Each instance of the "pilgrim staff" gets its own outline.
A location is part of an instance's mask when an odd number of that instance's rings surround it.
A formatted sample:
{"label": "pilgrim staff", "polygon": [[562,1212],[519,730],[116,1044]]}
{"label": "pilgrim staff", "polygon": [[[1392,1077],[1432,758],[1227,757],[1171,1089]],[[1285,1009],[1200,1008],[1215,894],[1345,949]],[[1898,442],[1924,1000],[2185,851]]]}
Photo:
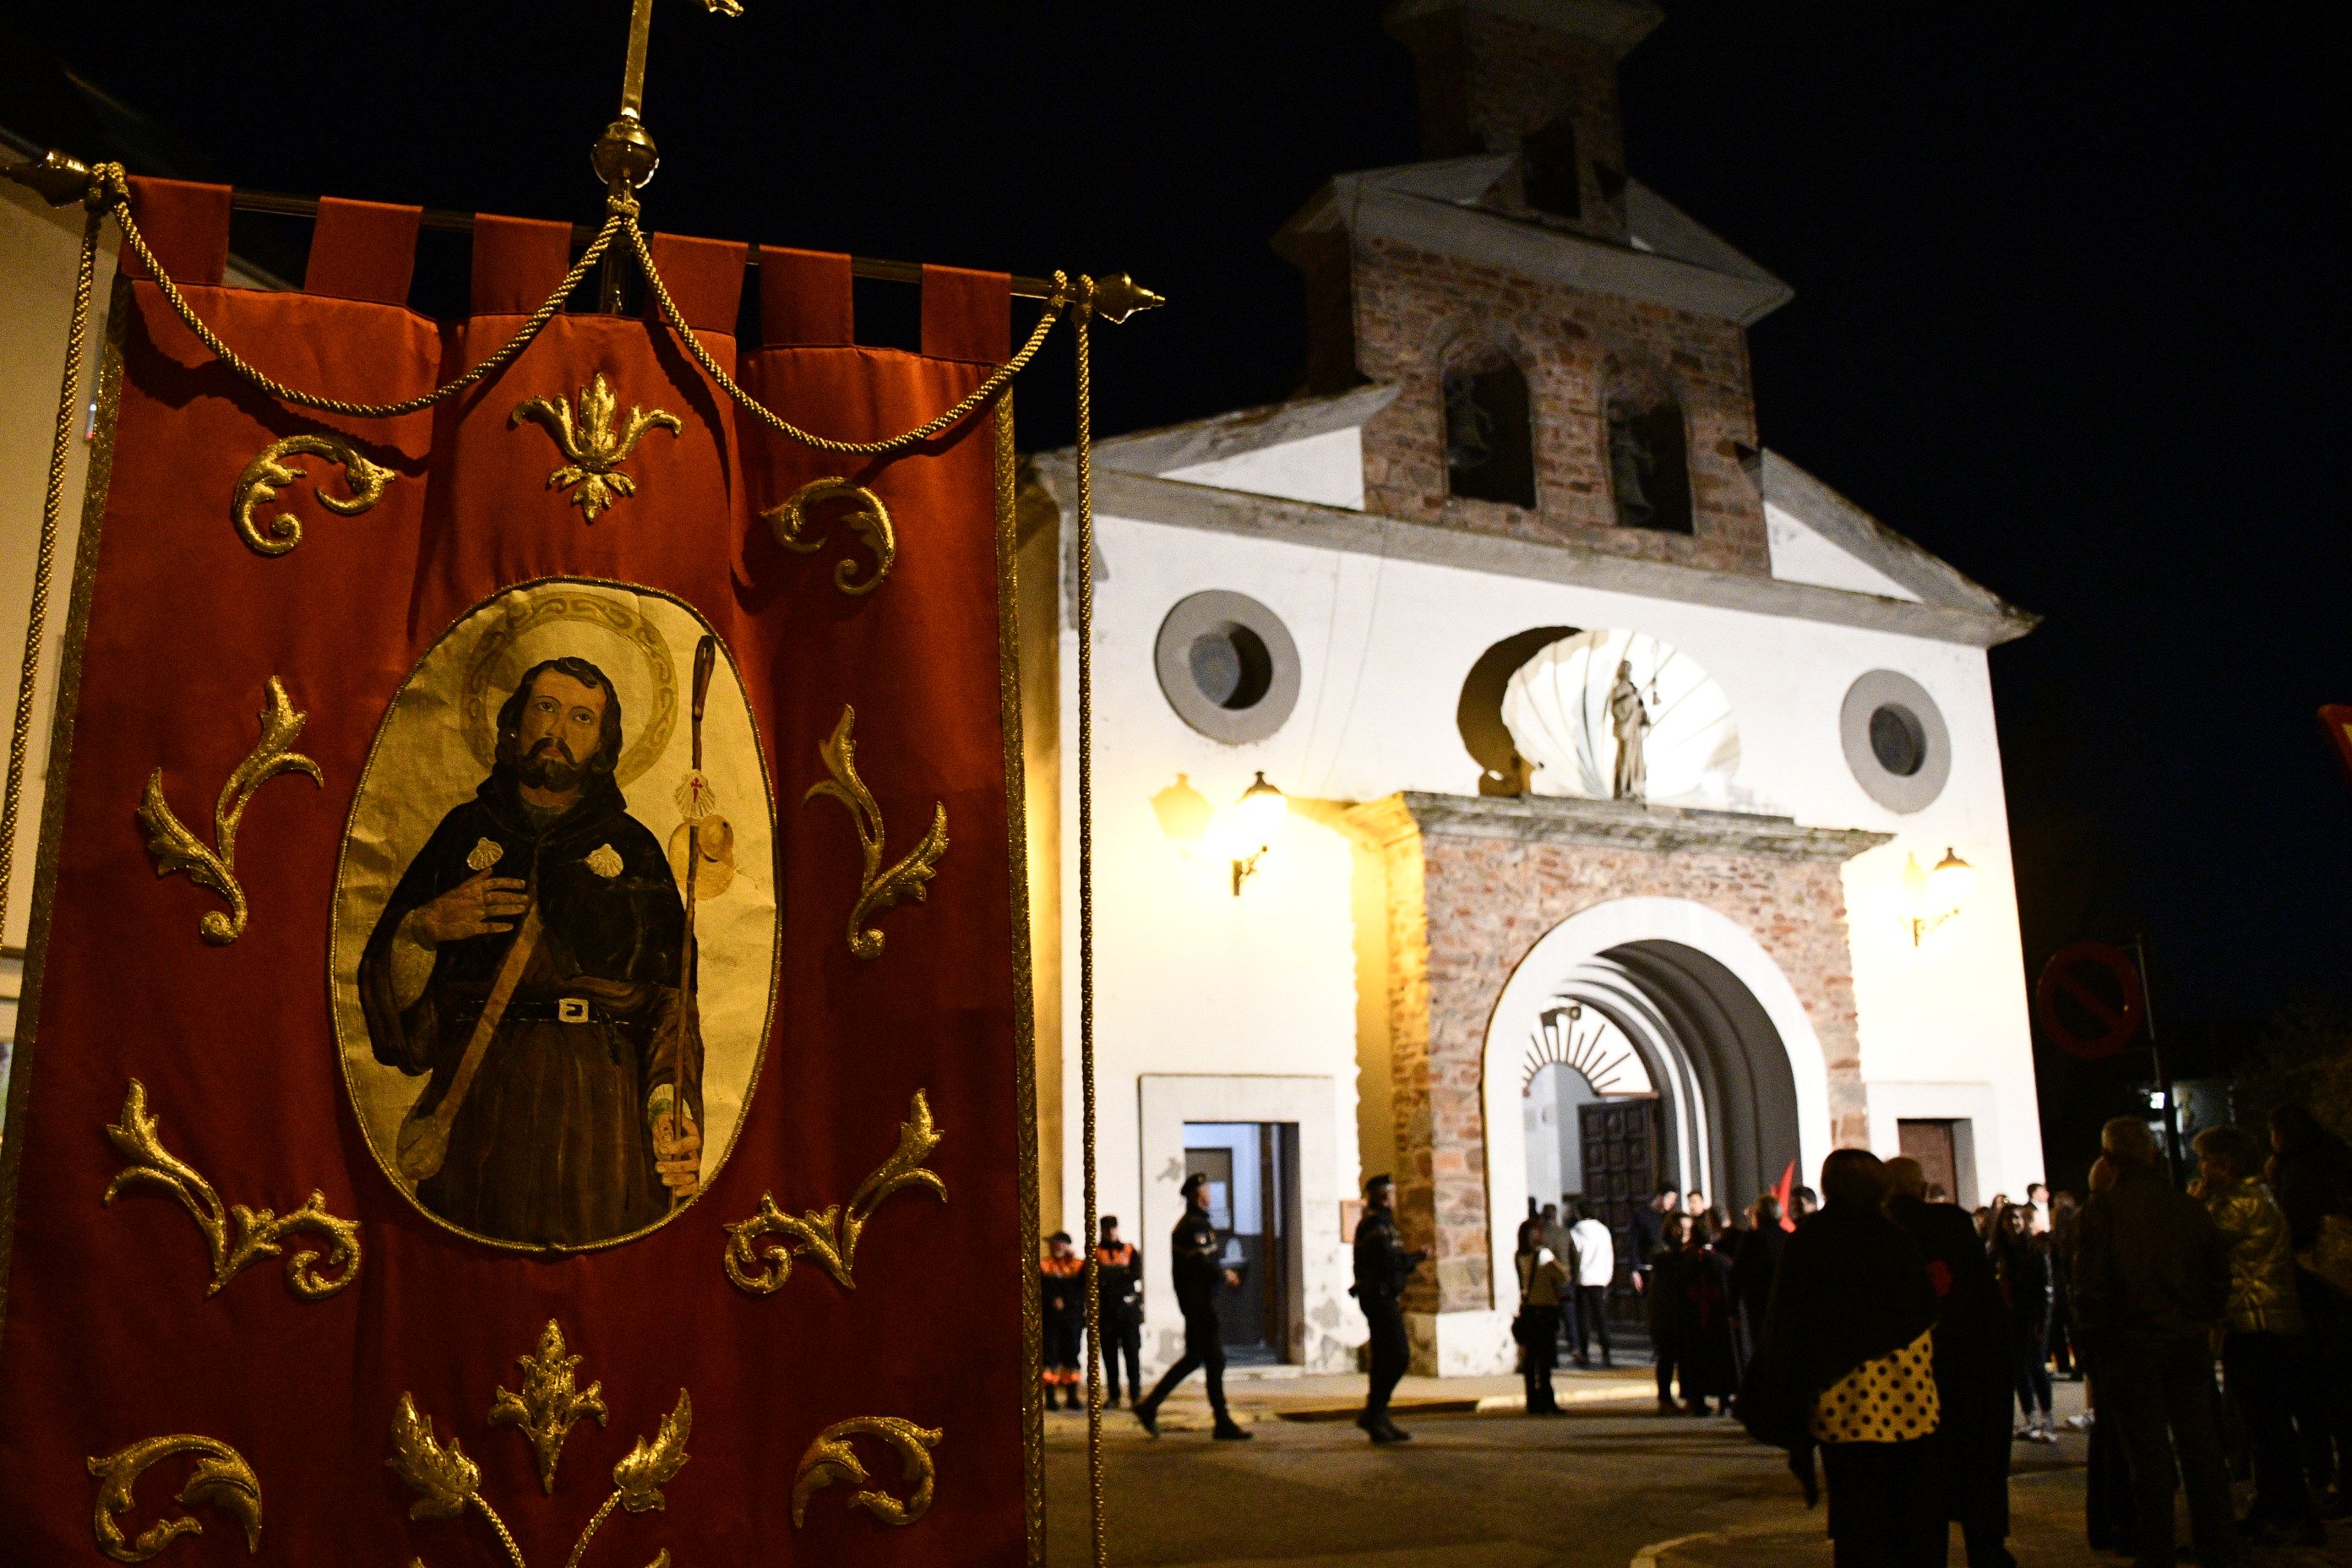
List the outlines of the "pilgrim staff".
{"label": "pilgrim staff", "polygon": [[[700,638],[696,650],[692,694],[690,768],[677,795],[684,823],[685,861],[683,896],[685,927],[680,951],[678,1022],[681,1040],[699,1037],[698,987],[698,952],[696,928],[698,871],[707,840],[720,839],[730,832],[726,819],[719,814],[715,791],[704,773],[703,729],[709,691],[716,663],[718,640],[708,634]],[[660,1137],[664,1118],[658,1111],[656,1118],[657,1167],[665,1176],[678,1173],[698,1176],[700,1164],[698,1138],[691,1149],[679,1152],[694,1128],[684,1080],[685,1052],[681,1050],[667,1119],[668,1137]],[[691,1194],[674,1185],[669,1197],[672,1209],[681,1206]]]}

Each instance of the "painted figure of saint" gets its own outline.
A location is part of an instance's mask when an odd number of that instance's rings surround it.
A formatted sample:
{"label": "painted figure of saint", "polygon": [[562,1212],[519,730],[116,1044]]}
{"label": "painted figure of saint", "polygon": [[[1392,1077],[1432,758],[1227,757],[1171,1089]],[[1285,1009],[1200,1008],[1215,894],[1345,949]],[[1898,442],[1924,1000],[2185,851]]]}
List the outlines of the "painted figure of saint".
{"label": "painted figure of saint", "polygon": [[359,990],[375,1059],[428,1082],[399,1131],[396,1163],[425,1207],[464,1230],[493,1238],[542,1246],[586,1246],[644,1229],[697,1192],[701,1177],[703,1056],[684,908],[669,861],[655,835],[632,816],[613,773],[624,750],[619,691],[600,668],[582,658],[556,658],[530,668],[499,713],[494,766],[473,797],[449,811],[398,881],[358,964]]}
{"label": "painted figure of saint", "polygon": [[1631,660],[1621,660],[1608,700],[1611,726],[1617,743],[1612,787],[1612,799],[1639,800],[1644,798],[1646,773],[1643,748],[1652,720],[1633,677]]}

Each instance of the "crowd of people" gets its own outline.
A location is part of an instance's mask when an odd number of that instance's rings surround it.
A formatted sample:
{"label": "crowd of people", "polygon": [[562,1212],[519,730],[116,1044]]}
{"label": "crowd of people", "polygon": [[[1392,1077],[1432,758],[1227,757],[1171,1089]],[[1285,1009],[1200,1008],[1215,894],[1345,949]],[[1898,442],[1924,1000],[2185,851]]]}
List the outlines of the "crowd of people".
{"label": "crowd of people", "polygon": [[[2194,1139],[2195,1175],[2184,1187],[2168,1176],[2147,1123],[2127,1116],[2106,1124],[2084,1204],[2034,1187],[2023,1205],[1997,1200],[1975,1216],[1929,1198],[1917,1163],[1841,1150],[1822,1168],[1823,1209],[1788,1237],[1738,1408],[1752,1434],[1784,1449],[1811,1500],[1817,1454],[1827,1485],[1835,1561],[1891,1567],[1945,1563],[1949,1524],[1961,1525],[1971,1568],[2009,1564],[2007,1479],[2012,1440],[2052,1441],[2051,1373],[2086,1381],[2091,1436],[2085,1526],[2091,1546],[2131,1552],[2140,1568],[2168,1568],[2176,1562],[2175,1493],[2186,1493],[2197,1563],[2227,1568],[2260,1542],[2325,1543],[2326,1520],[2352,1513],[2352,1153],[2300,1106],[2272,1113],[2269,1146],[2241,1128],[2211,1127]],[[2235,1512],[2231,1470],[2252,1473],[2252,1506]]]}
{"label": "crowd of people", "polygon": [[[1634,1215],[1626,1275],[1648,1328],[1662,1415],[1739,1419],[1754,1437],[1782,1449],[1810,1506],[1825,1489],[1835,1563],[1880,1568],[1945,1563],[1951,1524],[1960,1526],[1970,1568],[2010,1568],[2008,1479],[2014,1442],[2054,1443],[2053,1377],[2085,1383],[2087,1409],[2067,1425],[2090,1430],[2085,1528],[2091,1546],[2133,1552],[2137,1568],[2168,1568],[2176,1562],[2175,1497],[2185,1492],[2200,1568],[2230,1568],[2260,1542],[2324,1543],[2326,1521],[2352,1516],[2352,1150],[2297,1104],[2270,1113],[2267,1142],[2227,1125],[2197,1135],[2193,1179],[2174,1180],[2145,1121],[2125,1116],[2106,1124],[2084,1202],[2034,1184],[2020,1204],[2000,1195],[1973,1214],[1948,1202],[1915,1161],[1841,1149],[1822,1163],[1820,1196],[1801,1185],[1760,1196],[1737,1215],[1665,1185]],[[1530,1415],[1559,1412],[1553,1379],[1563,1352],[1580,1368],[1613,1365],[1608,1303],[1619,1281],[1618,1234],[1572,1194],[1531,1215],[1517,1229],[1516,1338]],[[1138,1375],[1143,1260],[1107,1218],[1095,1250],[1110,1403],[1118,1404],[1120,1370],[1138,1420],[1150,1432],[1167,1394],[1195,1371],[1205,1371],[1217,1439],[1247,1440],[1225,1408],[1215,1297],[1239,1281],[1226,1266],[1197,1175],[1170,1243],[1186,1351],[1147,1395]],[[1355,1295],[1368,1322],[1370,1388],[1359,1424],[1376,1445],[1405,1441],[1388,1403],[1411,1358],[1402,1298],[1427,1254],[1406,1247],[1387,1176],[1370,1180],[1354,1240]],[[1076,1404],[1085,1259],[1057,1233],[1040,1269],[1046,1395]],[[2252,1480],[2251,1508],[2235,1511],[2232,1469]]]}

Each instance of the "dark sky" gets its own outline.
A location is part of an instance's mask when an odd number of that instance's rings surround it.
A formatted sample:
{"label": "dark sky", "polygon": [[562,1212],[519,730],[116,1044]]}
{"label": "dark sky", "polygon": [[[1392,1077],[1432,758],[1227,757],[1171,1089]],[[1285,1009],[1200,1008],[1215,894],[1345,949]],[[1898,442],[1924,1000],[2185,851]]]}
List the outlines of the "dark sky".
{"label": "dark sky", "polygon": [[[1765,440],[2046,623],[1993,657],[2032,960],[2074,935],[2148,931],[2168,1016],[2212,1022],[2253,1016],[2305,992],[2344,992],[2352,906],[2352,791],[2320,741],[2313,709],[2352,697],[2343,364],[2345,144],[2346,13],[2324,7],[1680,3],[1625,68],[1632,172],[1793,285],[1798,297],[1753,335]],[[1265,240],[1328,174],[1414,157],[1410,65],[1367,4],[831,7],[752,0],[738,21],[659,0],[646,115],[667,160],[646,201],[654,226],[961,265],[1130,271],[1171,297],[1171,308],[1102,336],[1098,426],[1115,432],[1281,397],[1302,365],[1298,284]],[[52,60],[70,67],[154,121],[193,171],[253,186],[574,218],[596,215],[585,153],[615,100],[625,0],[392,5],[310,0],[148,8],[97,1],[42,9]],[[0,122],[42,139],[79,134],[28,52],[0,72]],[[1022,384],[1025,446],[1067,439],[1066,359],[1048,359]]]}

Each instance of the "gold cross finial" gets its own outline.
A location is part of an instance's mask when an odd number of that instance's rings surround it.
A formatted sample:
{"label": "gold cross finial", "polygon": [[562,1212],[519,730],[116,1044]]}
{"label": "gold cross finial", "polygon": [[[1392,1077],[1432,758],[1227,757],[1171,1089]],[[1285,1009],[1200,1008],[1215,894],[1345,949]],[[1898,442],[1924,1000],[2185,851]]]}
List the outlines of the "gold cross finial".
{"label": "gold cross finial", "polygon": [[[633,0],[623,87],[618,114],[599,140],[593,159],[594,169],[613,195],[641,187],[652,179],[659,156],[643,123],[642,101],[653,0]],[[732,17],[742,15],[741,0],[700,0],[708,13]]]}

